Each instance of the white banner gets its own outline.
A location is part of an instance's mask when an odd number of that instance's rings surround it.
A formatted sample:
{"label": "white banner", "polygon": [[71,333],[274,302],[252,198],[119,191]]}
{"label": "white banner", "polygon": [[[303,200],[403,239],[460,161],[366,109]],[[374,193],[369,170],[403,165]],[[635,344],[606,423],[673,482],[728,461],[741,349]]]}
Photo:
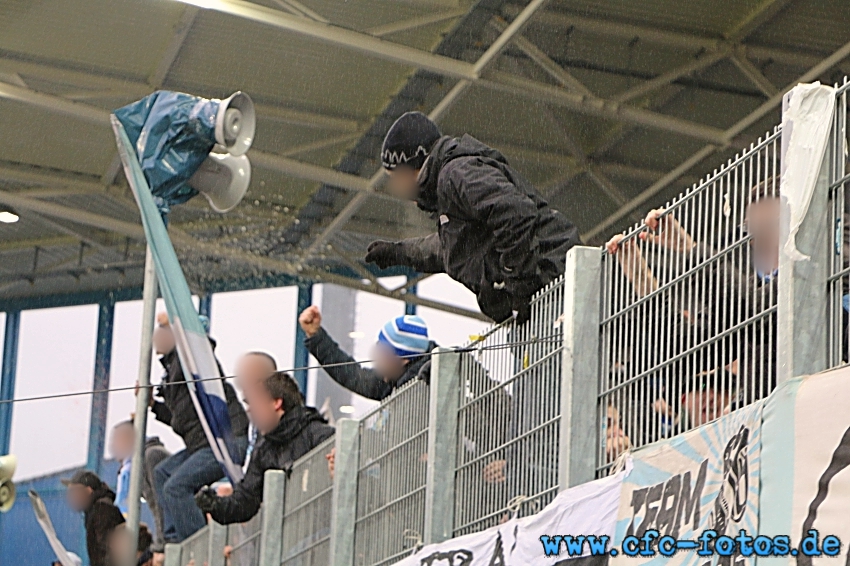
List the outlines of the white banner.
{"label": "white banner", "polygon": [[[607,563],[607,555],[591,556],[590,544],[582,543],[583,555],[570,556],[562,537],[595,536],[598,541],[605,542],[601,537],[613,538],[624,471],[616,475],[577,486],[561,493],[538,514],[520,519],[512,519],[497,527],[424,547],[413,555],[397,563],[398,566],[529,566],[552,566],[574,560],[581,561],[584,566],[590,562],[601,565]],[[545,537],[550,548],[557,548],[559,552],[547,554],[541,537]]]}

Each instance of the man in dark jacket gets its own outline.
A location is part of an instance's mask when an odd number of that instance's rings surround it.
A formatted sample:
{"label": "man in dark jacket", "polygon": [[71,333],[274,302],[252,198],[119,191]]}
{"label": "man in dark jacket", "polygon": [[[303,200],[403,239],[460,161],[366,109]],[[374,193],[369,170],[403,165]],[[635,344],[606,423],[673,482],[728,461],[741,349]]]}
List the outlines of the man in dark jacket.
{"label": "man in dark jacket", "polygon": [[[160,361],[166,371],[163,383],[158,392],[163,401],[152,401],[152,410],[158,420],[170,426],[184,441],[186,448],[163,461],[155,470],[155,484],[158,501],[163,513],[165,543],[174,543],[183,541],[206,524],[205,518],[192,500],[197,490],[220,479],[224,474],[210,447],[186,383],[175,346],[173,335],[166,318],[161,318],[153,340],[157,353],[162,354]],[[224,387],[232,430],[240,453],[234,456],[241,463],[247,447],[248,418],[231,385],[225,382]]]}
{"label": "man in dark jacket", "polygon": [[523,323],[530,315],[529,301],[535,292],[565,272],[566,253],[570,248],[581,243],[577,228],[560,213],[552,209],[530,183],[510,167],[502,154],[468,135],[458,139],[441,135],[436,125],[421,113],[413,112],[400,117],[388,132],[382,148],[382,163],[390,177],[390,190],[397,196],[413,201],[436,222],[438,232],[425,237],[394,242],[376,241],[369,245],[366,261],[383,268],[402,264],[424,273],[446,273],[476,293],[481,311],[499,323],[506,320],[516,311],[518,322]]}
{"label": "man in dark jacket", "polygon": [[61,480],[67,489],[66,496],[69,506],[75,511],[84,513],[84,520],[87,549],[91,566],[111,566],[110,555],[110,538],[114,529],[125,522],[123,515],[114,504],[115,494],[96,474],[90,471],[80,470],[69,479]]}
{"label": "man in dark jacket", "polygon": [[336,343],[321,326],[321,313],[315,305],[304,310],[299,317],[299,323],[307,338],[305,343],[309,351],[318,362],[327,367],[323,368],[336,382],[353,392],[369,399],[381,400],[387,397],[397,388],[418,377],[428,380],[430,373],[430,352],[438,345],[429,340],[427,326],[420,317],[408,315],[398,317],[386,323],[380,332],[374,350],[374,369],[366,368],[356,363],[350,355],[342,351]]}
{"label": "man in dark jacket", "polygon": [[213,488],[205,487],[196,494],[195,499],[200,510],[211,515],[214,520],[221,524],[241,523],[250,520],[259,510],[263,495],[264,473],[268,470],[291,470],[292,464],[334,434],[334,429],[314,408],[304,406],[297,384],[287,373],[277,372],[263,380],[262,385],[246,388],[245,398],[251,420],[260,434],[244,478],[234,489],[232,495],[225,497],[218,496]]}

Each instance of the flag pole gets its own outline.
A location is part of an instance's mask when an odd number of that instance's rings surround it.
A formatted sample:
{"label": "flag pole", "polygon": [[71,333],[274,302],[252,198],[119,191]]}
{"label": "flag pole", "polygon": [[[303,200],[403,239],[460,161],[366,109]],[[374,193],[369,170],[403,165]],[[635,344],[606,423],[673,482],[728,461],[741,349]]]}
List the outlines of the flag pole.
{"label": "flag pole", "polygon": [[141,507],[142,486],[144,477],[144,457],[148,411],[152,394],[150,383],[152,351],[152,337],[154,325],[156,301],[158,293],[157,278],[152,253],[147,245],[144,276],[142,324],[138,379],[139,387],[136,402],[134,422],[135,445],[131,464],[130,483],[128,497],[128,510],[127,527],[130,538],[129,551],[125,562],[126,566],[135,566]]}

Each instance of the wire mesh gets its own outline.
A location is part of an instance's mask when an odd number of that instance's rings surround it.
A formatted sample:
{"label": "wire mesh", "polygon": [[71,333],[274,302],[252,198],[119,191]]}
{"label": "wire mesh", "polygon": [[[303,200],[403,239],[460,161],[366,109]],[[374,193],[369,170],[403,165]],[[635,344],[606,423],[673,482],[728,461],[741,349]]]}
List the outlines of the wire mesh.
{"label": "wire mesh", "polygon": [[425,493],[427,456],[429,395],[427,385],[421,381],[415,381],[403,387],[360,421],[360,452],[355,530],[355,566],[368,566],[391,564],[412,551],[424,530]]}
{"label": "wire mesh", "polygon": [[252,519],[244,523],[238,524],[233,524],[228,526],[227,545],[230,549],[228,566],[258,566],[259,562],[259,548],[262,531],[262,508]]}
{"label": "wire mesh", "polygon": [[192,535],[181,543],[182,548],[181,553],[181,563],[193,566],[204,566],[209,560],[210,529],[209,525],[204,527]]}
{"label": "wire mesh", "polygon": [[597,475],[604,475],[621,452],[687,431],[765,396],[776,386],[776,291],[778,268],[780,132],[777,128],[661,210],[657,226],[640,224],[622,237],[613,252],[603,255],[602,290],[599,426],[601,431],[597,454]]}
{"label": "wire mesh", "polygon": [[847,192],[850,188],[850,176],[847,171],[848,147],[847,129],[848,107],[848,94],[850,83],[845,76],[843,84],[836,90],[836,106],[833,126],[830,136],[829,192],[828,225],[832,232],[827,291],[828,364],[830,368],[846,365],[850,360],[850,339],[848,339],[848,312],[850,312],[850,199]]}
{"label": "wire mesh", "polygon": [[294,463],[286,482],[284,505],[284,515],[282,537],[282,564],[288,566],[328,566],[330,558],[329,553],[333,483],[328,467],[326,455],[330,453],[334,446],[334,439],[330,438]]}
{"label": "wire mesh", "polygon": [[562,329],[564,298],[564,278],[562,277],[539,292],[532,302],[532,314],[529,322],[519,326],[512,322],[492,327],[467,347],[473,350],[460,356],[457,463],[455,475],[454,535],[458,536],[482,530],[502,522],[513,514],[520,516],[536,512],[552,500],[558,489],[558,455],[561,375],[563,346]]}

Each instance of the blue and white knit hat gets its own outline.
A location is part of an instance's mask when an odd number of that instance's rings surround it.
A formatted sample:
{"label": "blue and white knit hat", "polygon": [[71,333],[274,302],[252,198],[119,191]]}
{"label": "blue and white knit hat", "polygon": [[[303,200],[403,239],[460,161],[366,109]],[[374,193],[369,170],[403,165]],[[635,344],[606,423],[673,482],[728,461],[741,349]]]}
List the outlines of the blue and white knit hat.
{"label": "blue and white knit hat", "polygon": [[430,342],[426,324],[422,318],[412,315],[403,315],[387,322],[378,335],[378,342],[387,344],[400,357],[421,355],[428,352]]}

